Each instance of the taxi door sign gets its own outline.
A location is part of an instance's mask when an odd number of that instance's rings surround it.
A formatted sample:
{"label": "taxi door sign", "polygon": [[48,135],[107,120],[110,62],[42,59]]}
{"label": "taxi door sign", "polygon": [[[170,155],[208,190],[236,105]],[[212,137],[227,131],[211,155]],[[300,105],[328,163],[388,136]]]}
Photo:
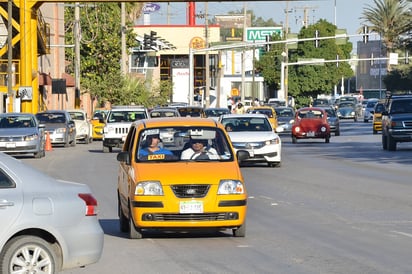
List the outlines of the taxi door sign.
{"label": "taxi door sign", "polygon": [[239,90],[236,88],[232,88],[231,91],[231,96],[239,96]]}

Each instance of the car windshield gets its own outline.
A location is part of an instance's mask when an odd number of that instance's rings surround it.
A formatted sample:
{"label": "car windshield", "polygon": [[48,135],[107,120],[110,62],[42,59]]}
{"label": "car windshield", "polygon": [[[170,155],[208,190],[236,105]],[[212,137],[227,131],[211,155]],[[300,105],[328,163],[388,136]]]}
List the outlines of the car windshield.
{"label": "car windshield", "polygon": [[391,106],[391,113],[412,113],[412,100],[401,100],[397,101],[394,101]]}
{"label": "car windshield", "polygon": [[85,115],[81,112],[70,112],[70,115],[73,120],[83,120],[81,121],[85,120]]}
{"label": "car windshield", "polygon": [[292,109],[276,109],[277,116],[280,117],[293,117],[294,115],[294,113]]}
{"label": "car windshield", "polygon": [[272,118],[273,116],[272,111],[269,109],[250,109],[246,112],[256,114],[264,114],[269,117]]}
{"label": "car windshield", "polygon": [[328,117],[336,117],[336,114],[334,110],[329,108],[324,110],[326,111]]}
{"label": "car windshield", "polygon": [[208,117],[219,117],[219,116],[224,114],[228,114],[230,113],[229,109],[206,109],[205,111],[205,115]]}
{"label": "car windshield", "polygon": [[261,117],[229,117],[231,118],[226,118],[222,119],[221,123],[223,124],[228,132],[234,132],[255,131],[260,131],[258,132],[267,131],[273,131],[269,121],[265,118]]}
{"label": "car windshield", "polygon": [[377,103],[377,101],[370,101],[368,102],[367,103],[366,108],[374,108],[374,107]]}
{"label": "car windshield", "polygon": [[353,108],[355,106],[354,103],[350,102],[342,102],[344,103],[340,103],[338,106],[338,108],[343,108],[348,107]]}
{"label": "car windshield", "polygon": [[0,128],[4,128],[2,129],[9,128],[20,128],[35,127],[36,124],[32,117],[16,116],[6,116],[0,118]]}
{"label": "car windshield", "polygon": [[319,110],[314,110],[310,109],[312,110],[303,110],[298,113],[298,117],[302,119],[319,119],[323,117],[323,112]]}
{"label": "car windshield", "polygon": [[150,113],[151,118],[169,117],[176,117],[180,115],[176,112],[177,111],[172,110],[152,110]]}
{"label": "car windshield", "polygon": [[234,156],[230,147],[229,142],[223,130],[218,128],[200,127],[184,126],[186,127],[166,127],[152,128],[141,131],[139,138],[137,157],[136,161],[157,163],[159,162],[182,161],[232,161]]}
{"label": "car windshield", "polygon": [[64,114],[62,113],[37,113],[36,116],[40,123],[64,123],[66,122],[66,118]]}
{"label": "car windshield", "polygon": [[181,116],[184,117],[188,116],[193,117],[201,117],[203,112],[203,110],[202,108],[190,107],[181,107],[183,108],[178,108],[178,110]]}
{"label": "car windshield", "polygon": [[124,110],[126,111],[114,111],[110,112],[107,121],[109,123],[131,122],[138,120],[147,118],[144,112],[140,111]]}

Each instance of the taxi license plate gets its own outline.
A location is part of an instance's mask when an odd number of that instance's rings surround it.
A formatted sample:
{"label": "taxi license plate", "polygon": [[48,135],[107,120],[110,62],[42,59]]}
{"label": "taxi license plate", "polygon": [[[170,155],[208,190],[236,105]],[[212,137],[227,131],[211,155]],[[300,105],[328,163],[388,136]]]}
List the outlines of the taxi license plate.
{"label": "taxi license plate", "polygon": [[203,213],[203,202],[201,201],[181,201],[180,204],[180,213]]}
{"label": "taxi license plate", "polygon": [[309,131],[307,134],[308,137],[314,137],[315,135],[316,134],[312,131]]}

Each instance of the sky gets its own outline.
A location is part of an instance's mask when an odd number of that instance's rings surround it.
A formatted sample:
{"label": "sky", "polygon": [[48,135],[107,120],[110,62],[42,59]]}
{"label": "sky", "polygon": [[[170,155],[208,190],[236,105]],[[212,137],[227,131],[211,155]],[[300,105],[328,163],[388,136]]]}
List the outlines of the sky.
{"label": "sky", "polygon": [[[234,2],[230,1],[226,2],[208,2],[207,7],[210,18],[216,15],[222,15],[226,14],[230,11],[240,11],[245,5],[247,10],[253,10],[257,17],[261,17],[266,20],[271,19],[278,24],[285,24],[286,20],[286,11],[289,11],[288,16],[288,24],[292,33],[296,33],[301,29],[305,10],[307,11],[307,17],[310,24],[315,23],[320,19],[325,19],[329,22],[336,24],[339,29],[346,29],[349,35],[358,33],[356,32],[363,24],[361,17],[364,8],[368,5],[373,5],[373,0],[314,0],[310,1],[262,1]],[[186,24],[186,3],[178,3],[174,2],[164,3],[160,3],[152,2],[160,5],[160,10],[150,14],[150,24]],[[205,13],[205,2],[196,2],[196,14]],[[354,37],[350,39],[353,44],[356,53],[356,41],[360,41],[363,37]],[[196,24],[204,24],[204,19],[198,19]],[[143,24],[143,18],[136,22],[138,24]]]}

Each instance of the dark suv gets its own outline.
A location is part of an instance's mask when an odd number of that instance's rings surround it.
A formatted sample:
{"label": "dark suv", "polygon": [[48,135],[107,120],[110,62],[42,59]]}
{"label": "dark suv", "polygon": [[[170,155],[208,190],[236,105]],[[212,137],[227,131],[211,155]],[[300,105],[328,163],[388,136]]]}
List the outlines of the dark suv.
{"label": "dark suv", "polygon": [[382,146],[384,150],[395,151],[398,142],[412,142],[412,95],[404,95],[402,96],[389,96],[386,101],[386,109],[382,113]]}

